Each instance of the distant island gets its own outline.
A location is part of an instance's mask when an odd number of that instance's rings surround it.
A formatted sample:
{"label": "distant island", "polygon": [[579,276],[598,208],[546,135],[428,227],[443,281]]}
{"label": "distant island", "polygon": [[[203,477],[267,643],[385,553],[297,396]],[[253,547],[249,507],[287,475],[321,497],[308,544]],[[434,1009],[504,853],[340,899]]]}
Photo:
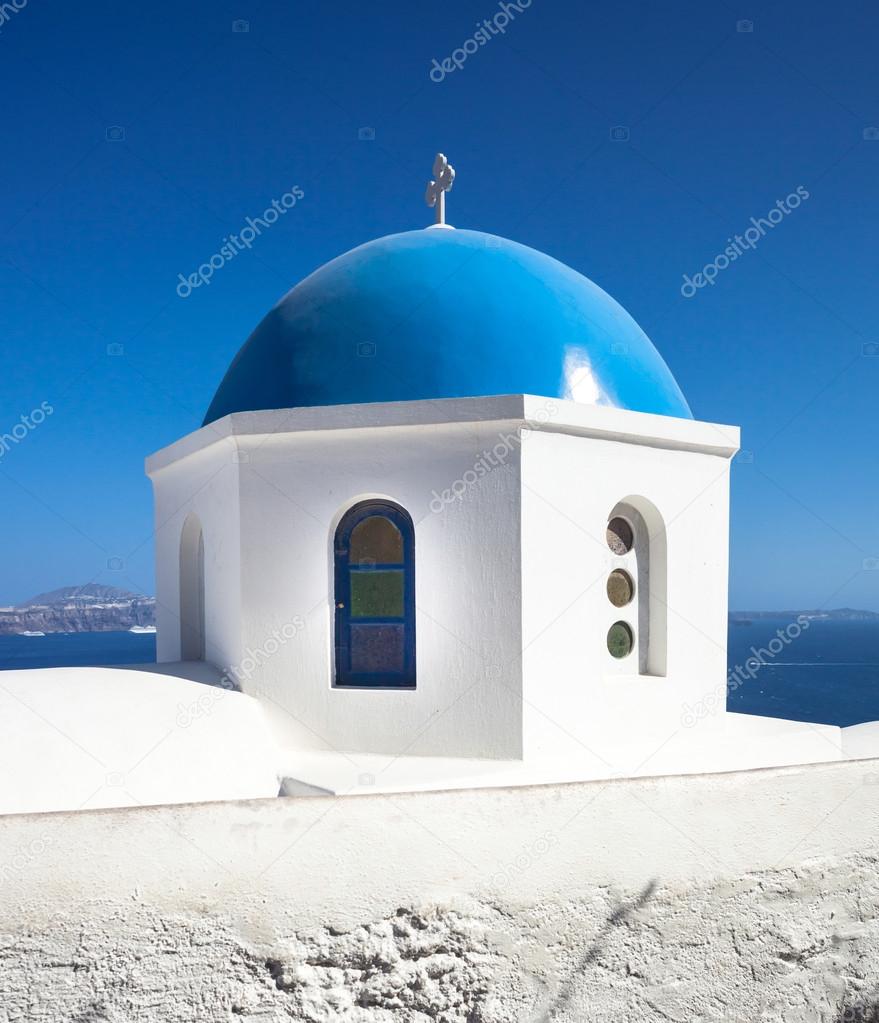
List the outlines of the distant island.
{"label": "distant island", "polygon": [[768,611],[735,611],[729,613],[729,621],[736,623],[747,622],[764,619],[788,618],[794,620],[801,616],[812,619],[839,621],[879,621],[879,612],[846,608],[827,610],[790,610]]}
{"label": "distant island", "polygon": [[[0,608],[0,635],[19,635],[27,633],[57,633],[154,630],[155,622],[155,598],[100,584],[90,584],[62,588],[36,595],[22,604]],[[818,620],[847,621],[879,621],[879,612],[846,608],[827,610],[732,611],[728,614],[731,624],[747,624],[754,621],[781,618],[795,620],[800,616]]]}
{"label": "distant island", "polygon": [[114,587],[98,584],[67,587],[40,594],[21,604],[9,607],[0,607],[0,635],[120,631],[147,629],[155,625],[155,599]]}

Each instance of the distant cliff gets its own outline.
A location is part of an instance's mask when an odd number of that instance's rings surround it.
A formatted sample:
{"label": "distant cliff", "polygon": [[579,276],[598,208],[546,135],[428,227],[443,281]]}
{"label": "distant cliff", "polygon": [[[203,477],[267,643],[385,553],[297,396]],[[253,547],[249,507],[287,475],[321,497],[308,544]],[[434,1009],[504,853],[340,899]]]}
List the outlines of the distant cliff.
{"label": "distant cliff", "polygon": [[68,587],[37,595],[25,603],[12,607],[0,608],[0,635],[19,634],[27,631],[51,633],[125,631],[134,626],[155,625],[155,599],[106,585],[90,584],[85,586]]}
{"label": "distant cliff", "polygon": [[734,622],[753,621],[753,620],[782,618],[796,620],[800,615],[812,620],[816,619],[838,621],[879,621],[879,612],[846,608],[828,610],[749,611],[738,611],[730,612],[729,619]]}

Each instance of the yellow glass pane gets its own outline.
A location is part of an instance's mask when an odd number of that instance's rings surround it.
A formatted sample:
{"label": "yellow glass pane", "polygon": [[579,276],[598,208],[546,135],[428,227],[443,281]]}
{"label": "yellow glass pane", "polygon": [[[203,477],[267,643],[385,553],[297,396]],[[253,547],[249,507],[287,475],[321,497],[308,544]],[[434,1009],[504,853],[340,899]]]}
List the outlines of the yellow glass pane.
{"label": "yellow glass pane", "polygon": [[623,570],[618,569],[611,572],[607,581],[606,587],[608,598],[615,607],[622,607],[626,605],[632,600],[634,593],[634,584],[630,575]]}
{"label": "yellow glass pane", "polygon": [[396,525],[383,515],[373,515],[359,522],[351,534],[349,553],[349,563],[362,565],[379,564],[403,564],[403,540],[402,535]]}

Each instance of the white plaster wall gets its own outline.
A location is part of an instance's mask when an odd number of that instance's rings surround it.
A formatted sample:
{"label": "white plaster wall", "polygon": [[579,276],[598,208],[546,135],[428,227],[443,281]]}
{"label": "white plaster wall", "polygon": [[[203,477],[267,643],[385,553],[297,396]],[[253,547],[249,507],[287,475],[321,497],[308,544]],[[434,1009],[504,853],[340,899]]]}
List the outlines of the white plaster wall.
{"label": "white plaster wall", "polygon": [[[522,395],[440,401],[240,413],[198,431],[152,457],[148,464],[169,528],[158,549],[160,603],[176,603],[177,541],[183,516],[192,508],[205,517],[206,593],[209,641],[223,648],[217,658],[269,709],[281,742],[297,749],[505,759],[523,756],[579,760],[581,776],[636,772],[686,715],[688,706],[725,685],[728,463],[738,444],[737,429]],[[332,531],[344,511],[359,500],[383,495],[406,507],[416,523],[417,691],[336,690],[332,686]],[[603,536],[608,514],[619,501],[641,496],[656,506],[668,530],[667,678],[637,676],[636,658],[616,663],[607,654],[604,636],[617,615],[605,597],[604,582],[614,562]],[[160,614],[159,656],[175,656],[166,632],[179,628],[167,606]],[[486,465],[486,452],[502,449],[501,464]],[[528,681],[523,697],[523,652]],[[625,742],[626,758],[613,757]]]}
{"label": "white plaster wall", "polygon": [[[516,757],[521,755],[521,618],[519,584],[519,443],[509,444],[503,463],[449,504],[436,498],[471,471],[486,449],[494,448],[501,434],[515,434],[516,426],[500,422],[489,424],[435,424],[365,430],[331,430],[239,438],[241,458],[242,614],[245,651],[261,664],[243,688],[265,700],[283,741],[301,748],[325,748],[396,754],[477,757]],[[414,691],[336,689],[331,685],[333,645],[332,536],[340,517],[354,502],[371,497],[387,497],[406,508],[415,523],[417,684]],[[276,648],[271,636],[292,636]]]}
{"label": "white plaster wall", "polygon": [[879,791],[872,762],[688,778],[646,779],[531,788],[364,797],[295,799],[0,819],[0,1019],[126,1021],[217,1019],[367,1023],[516,1023],[640,1020],[813,1023],[872,1018],[843,1013],[868,1004],[879,982]]}
{"label": "white plaster wall", "polygon": [[[274,796],[278,791],[278,761],[259,703],[243,694],[149,670],[95,667],[0,671],[0,814],[33,813],[110,807]],[[196,673],[197,664],[177,667]],[[211,673],[201,665],[203,677]]]}
{"label": "white plaster wall", "polygon": [[[596,763],[631,771],[633,747],[641,763],[680,730],[686,707],[726,686],[729,466],[727,456],[537,430],[526,432],[523,442],[523,622],[526,755],[594,757]],[[619,502],[636,495],[653,503],[665,523],[667,551],[667,677],[639,675],[637,652],[620,661],[608,654],[605,635],[614,620],[625,620],[638,632],[638,597],[625,608],[615,608],[606,596],[606,580],[612,569],[632,559],[618,559],[607,547],[605,533],[608,517]]]}
{"label": "white plaster wall", "polygon": [[181,660],[180,629],[180,540],[185,520],[192,511],[199,517],[204,537],[206,660],[222,669],[238,665],[242,656],[240,540],[238,482],[239,469],[234,442],[224,440],[190,455],[186,459],[152,471],[155,507],[157,658],[159,663]]}

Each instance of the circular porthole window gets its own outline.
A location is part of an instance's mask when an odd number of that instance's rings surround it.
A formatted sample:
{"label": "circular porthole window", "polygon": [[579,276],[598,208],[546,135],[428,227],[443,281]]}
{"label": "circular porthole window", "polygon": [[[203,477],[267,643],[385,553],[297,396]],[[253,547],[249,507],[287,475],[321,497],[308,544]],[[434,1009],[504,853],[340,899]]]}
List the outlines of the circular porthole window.
{"label": "circular porthole window", "polygon": [[625,570],[617,569],[610,573],[607,582],[607,597],[616,608],[626,606],[632,599],[634,595],[634,584],[630,575]]}
{"label": "circular porthole window", "polygon": [[608,546],[613,553],[619,555],[624,555],[632,549],[634,539],[632,527],[626,520],[620,517],[615,517],[607,524],[606,539]]}
{"label": "circular porthole window", "polygon": [[613,624],[608,631],[607,640],[608,650],[612,656],[618,659],[624,658],[630,654],[634,646],[634,634],[627,623],[621,621]]}

